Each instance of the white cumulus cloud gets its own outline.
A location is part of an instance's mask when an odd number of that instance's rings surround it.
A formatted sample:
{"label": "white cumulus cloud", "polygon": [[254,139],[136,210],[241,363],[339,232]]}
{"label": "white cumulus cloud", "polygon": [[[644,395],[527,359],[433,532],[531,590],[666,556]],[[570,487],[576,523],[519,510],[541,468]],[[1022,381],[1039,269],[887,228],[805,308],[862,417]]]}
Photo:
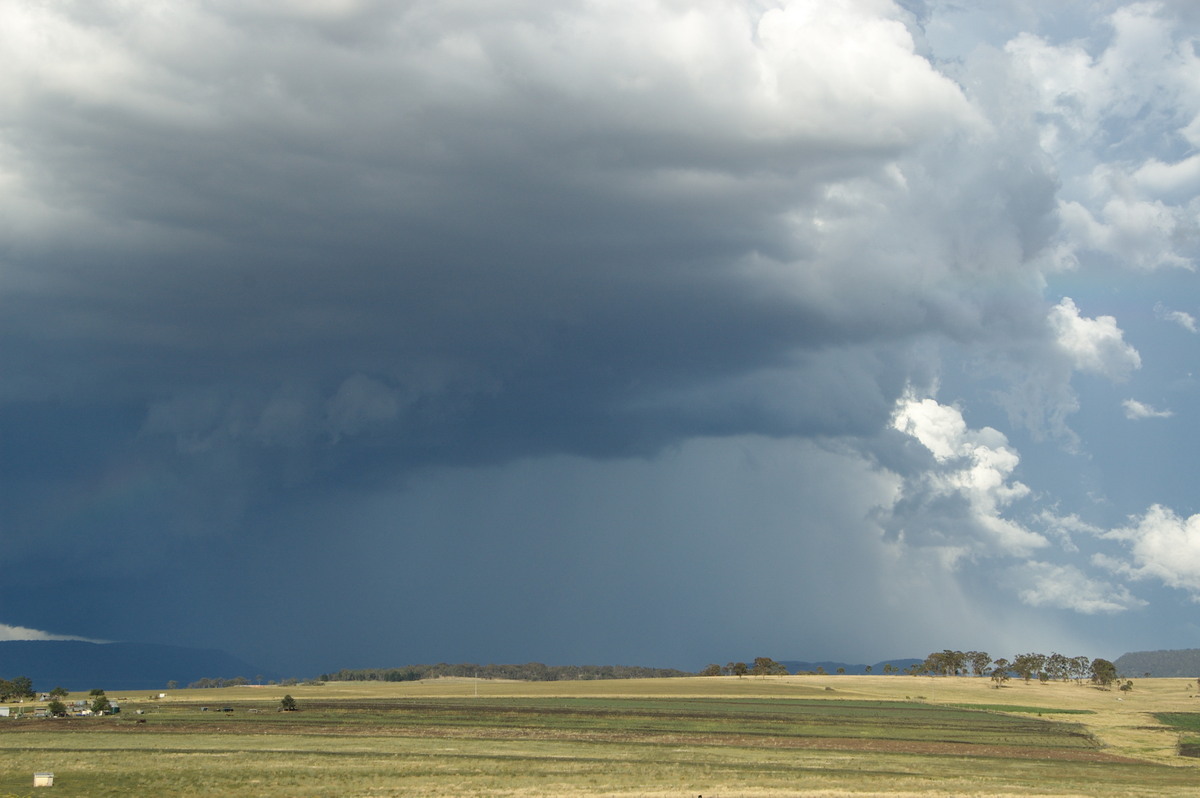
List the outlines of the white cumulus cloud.
{"label": "white cumulus cloud", "polygon": [[1177,311],[1168,309],[1163,303],[1160,302],[1155,304],[1154,311],[1156,318],[1177,324],[1189,332],[1196,333],[1198,332],[1197,322],[1194,316],[1184,311]]}
{"label": "white cumulus cloud", "polygon": [[1076,39],[1057,44],[1040,35],[1025,32],[1013,38],[1004,48],[1036,98],[1042,146],[1066,167],[1059,208],[1064,237],[1060,261],[1073,262],[1077,254],[1097,253],[1115,263],[1145,271],[1166,267],[1193,268],[1197,252],[1197,186],[1200,179],[1200,161],[1192,154],[1178,151],[1178,140],[1193,140],[1200,101],[1196,78],[1200,65],[1193,35],[1173,17],[1173,10],[1159,2],[1123,4],[1102,20],[1113,35],[1104,49],[1092,50]]}
{"label": "white cumulus cloud", "polygon": [[1115,318],[1107,315],[1090,318],[1082,316],[1074,301],[1069,297],[1064,297],[1050,312],[1049,319],[1059,347],[1070,359],[1074,367],[1080,371],[1102,375],[1116,381],[1127,379],[1131,372],[1141,367],[1141,358],[1136,349],[1124,341],[1124,332],[1118,326]]}
{"label": "white cumulus cloud", "polygon": [[994,554],[1023,555],[1049,544],[1043,536],[1004,516],[1005,507],[1030,493],[1028,486],[1011,478],[1020,460],[1002,433],[990,427],[969,429],[959,409],[908,393],[898,404],[892,421],[894,428],[916,439],[933,455],[934,465],[927,470],[908,475],[885,526],[909,543],[943,546],[959,555]]}
{"label": "white cumulus cloud", "polygon": [[1146,602],[1136,597],[1123,585],[1115,585],[1091,578],[1077,567],[1070,565],[1059,565],[1042,562],[1027,562],[1009,570],[1009,579],[1017,588],[1018,598],[1028,606],[1067,609],[1084,614],[1115,613],[1139,606],[1145,606]]}
{"label": "white cumulus cloud", "polygon": [[1200,513],[1184,519],[1171,510],[1160,505],[1153,505],[1129,526],[1110,530],[1105,537],[1119,541],[1128,548],[1130,557],[1127,561],[1105,556],[1098,557],[1097,562],[1112,570],[1139,579],[1157,579],[1167,586],[1186,591],[1194,601],[1200,603]]}
{"label": "white cumulus cloud", "polygon": [[1127,399],[1122,402],[1126,417],[1131,420],[1137,420],[1151,418],[1168,418],[1173,416],[1173,412],[1169,410],[1159,410],[1151,406],[1134,399]]}
{"label": "white cumulus cloud", "polygon": [[1074,553],[1080,551],[1073,537],[1080,534],[1098,538],[1104,530],[1083,520],[1076,513],[1070,513],[1064,516],[1050,509],[1045,509],[1036,514],[1035,518],[1045,529],[1046,534],[1058,540],[1060,547],[1067,552]]}

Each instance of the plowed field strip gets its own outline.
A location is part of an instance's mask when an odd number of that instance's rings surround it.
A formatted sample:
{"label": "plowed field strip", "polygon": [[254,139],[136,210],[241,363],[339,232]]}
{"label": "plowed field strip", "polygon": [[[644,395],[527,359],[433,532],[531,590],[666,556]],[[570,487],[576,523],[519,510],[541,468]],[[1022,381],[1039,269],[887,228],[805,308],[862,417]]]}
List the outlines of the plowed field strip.
{"label": "plowed field strip", "polygon": [[[955,741],[935,741],[748,734],[688,734],[647,731],[612,732],[564,729],[407,725],[395,725],[387,728],[312,724],[301,728],[283,723],[255,723],[255,736],[287,735],[308,738],[341,738],[383,739],[392,738],[549,741],[587,743],[599,743],[768,749],[823,750],[848,752],[914,754],[922,755],[1086,762],[1135,763],[1139,760],[1107,753],[1097,748],[1049,747],[963,743]],[[105,724],[104,732],[118,731],[131,736],[149,732],[158,735],[200,734],[232,737],[245,735],[248,730],[245,725],[177,722],[161,725]],[[74,727],[64,723],[49,727],[59,734],[91,734],[101,730],[96,724]],[[36,731],[47,731],[47,725],[40,725]],[[19,728],[9,733],[20,734]]]}

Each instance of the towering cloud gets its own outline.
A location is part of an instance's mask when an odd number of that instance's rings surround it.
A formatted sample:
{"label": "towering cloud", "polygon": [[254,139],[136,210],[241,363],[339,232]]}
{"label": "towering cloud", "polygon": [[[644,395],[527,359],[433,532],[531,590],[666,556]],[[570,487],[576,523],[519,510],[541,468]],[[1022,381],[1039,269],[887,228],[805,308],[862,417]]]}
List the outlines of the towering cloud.
{"label": "towering cloud", "polygon": [[[782,614],[746,627],[728,615],[706,640],[782,641],[816,628],[834,648],[892,591],[905,591],[939,623],[872,622],[881,635],[932,635],[931,629],[977,629],[988,589],[1025,601],[995,629],[1061,631],[1074,613],[1128,615],[1150,599],[1149,555],[1114,568],[1096,564],[1139,551],[1129,534],[1103,534],[1152,507],[1183,507],[1184,493],[1124,478],[1124,456],[1164,430],[1163,473],[1183,473],[1192,380],[1148,311],[1158,296],[1183,309],[1156,316],[1192,330],[1196,202],[1196,21],[1182,4],[1065,4],[1054,9],[856,0],[565,3],[185,0],[170,4],[14,0],[0,11],[0,523],[16,576],[0,590],[7,621],[117,639],[169,627],[173,642],[212,644],[212,625],[156,623],[197,605],[239,617],[222,628],[239,641],[328,669],[319,644],[294,633],[307,619],[363,659],[400,657],[399,644],[362,643],[365,629],[394,628],[424,657],[560,656],[601,638],[631,645],[619,658],[746,657],[746,651],[675,654],[663,629],[702,630],[713,606],[729,607],[765,579]],[[1175,416],[1129,398],[1124,412],[1155,424],[1124,424],[1112,381],[1179,412]],[[51,552],[68,582],[53,592],[29,574]],[[250,585],[268,585],[305,612],[256,605]],[[819,624],[801,607],[830,606]],[[859,599],[828,601],[840,584]]]}
{"label": "towering cloud", "polygon": [[918,399],[910,395],[899,403],[893,421],[895,428],[916,438],[933,455],[934,467],[910,477],[887,525],[908,543],[932,536],[951,552],[970,554],[982,552],[1018,555],[1025,555],[1048,544],[1043,537],[1004,517],[1003,510],[1014,501],[1030,493],[1027,486],[1010,478],[1020,459],[1009,446],[1004,435],[989,427],[978,430],[968,429],[959,410],[928,398]]}

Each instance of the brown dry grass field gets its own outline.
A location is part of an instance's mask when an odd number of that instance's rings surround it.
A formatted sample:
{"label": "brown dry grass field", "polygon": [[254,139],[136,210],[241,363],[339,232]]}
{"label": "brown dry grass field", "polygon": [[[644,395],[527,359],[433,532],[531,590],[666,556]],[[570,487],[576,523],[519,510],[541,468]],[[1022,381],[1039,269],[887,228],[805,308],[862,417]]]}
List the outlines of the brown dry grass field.
{"label": "brown dry grass field", "polygon": [[[106,718],[0,719],[0,797],[33,795],[294,796],[498,796],[517,798],[561,796],[686,796],[768,798],[788,796],[1179,796],[1200,794],[1200,760],[1179,756],[1181,733],[1158,722],[1156,713],[1200,713],[1200,698],[1195,680],[1138,678],[1128,694],[1078,684],[1011,681],[1000,690],[984,679],[893,676],[716,677],[535,683],[460,679],[394,683],[360,682],[171,691],[163,700],[148,692],[109,693],[122,704],[122,715]],[[32,774],[43,770],[56,773],[52,789],[32,788]],[[301,711],[276,712],[284,694],[293,695]]]}

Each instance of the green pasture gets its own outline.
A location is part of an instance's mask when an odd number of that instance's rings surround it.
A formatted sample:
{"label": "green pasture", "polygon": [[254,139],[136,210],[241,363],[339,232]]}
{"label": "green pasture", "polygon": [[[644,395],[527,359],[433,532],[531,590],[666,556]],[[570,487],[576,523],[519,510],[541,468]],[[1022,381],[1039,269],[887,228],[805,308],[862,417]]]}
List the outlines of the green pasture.
{"label": "green pasture", "polygon": [[1155,717],[1164,724],[1185,732],[1180,738],[1179,747],[1181,755],[1191,757],[1200,757],[1200,712],[1177,713],[1157,713]]}
{"label": "green pasture", "polygon": [[[1112,694],[1077,685],[1023,686],[1008,692],[1019,701],[1004,704],[980,680],[840,677],[834,689],[803,676],[780,679],[701,678],[579,683],[384,683],[178,691],[161,700],[142,693],[122,697],[123,714],[108,718],[25,719],[0,722],[0,796],[260,796],[270,798],[353,796],[766,796],[925,795],[1166,796],[1195,794],[1200,783],[1196,760],[1178,756],[1180,730],[1160,721],[1153,729],[1173,755],[1139,756],[1141,736],[1156,720],[1141,707],[1114,703]],[[1145,704],[1190,709],[1186,697],[1147,689]],[[54,787],[33,789],[32,774],[53,771]],[[300,712],[276,712],[285,691],[296,697]],[[1133,732],[1128,748],[1117,742],[1127,728]]]}
{"label": "green pasture", "polygon": [[1024,713],[1040,715],[1094,714],[1094,710],[1061,708],[1040,706],[1028,706],[1004,704],[953,704],[956,706],[978,710],[1011,713]]}

